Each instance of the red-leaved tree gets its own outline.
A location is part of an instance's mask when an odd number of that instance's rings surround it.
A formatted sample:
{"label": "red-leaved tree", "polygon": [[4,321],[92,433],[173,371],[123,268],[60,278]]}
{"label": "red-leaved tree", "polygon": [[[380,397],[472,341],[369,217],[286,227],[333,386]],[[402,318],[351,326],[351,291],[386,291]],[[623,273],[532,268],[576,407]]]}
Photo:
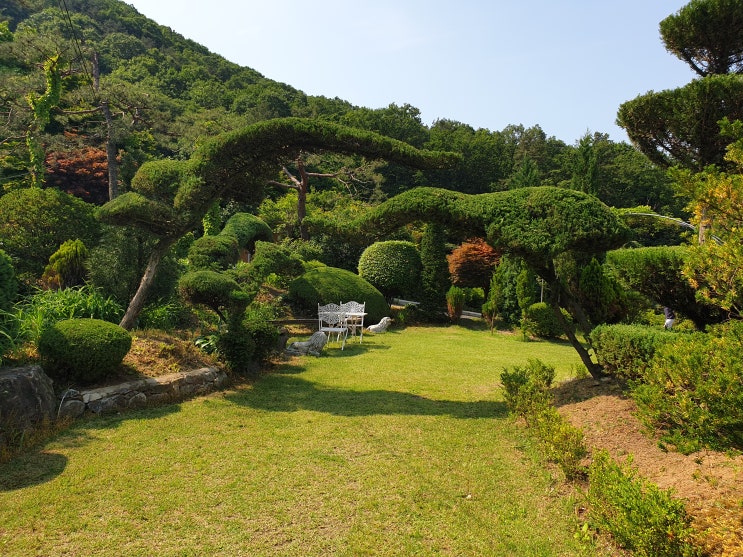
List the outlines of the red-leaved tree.
{"label": "red-leaved tree", "polygon": [[463,243],[452,251],[447,258],[451,280],[453,284],[459,287],[481,287],[487,292],[492,274],[495,267],[500,259],[501,254],[488,244],[481,238],[473,238]]}

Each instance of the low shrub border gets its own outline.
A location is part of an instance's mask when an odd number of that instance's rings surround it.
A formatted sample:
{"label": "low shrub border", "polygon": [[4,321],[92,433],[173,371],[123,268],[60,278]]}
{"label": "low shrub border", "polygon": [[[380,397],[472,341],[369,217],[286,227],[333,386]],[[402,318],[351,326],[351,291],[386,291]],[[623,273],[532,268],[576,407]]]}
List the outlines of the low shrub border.
{"label": "low shrub border", "polygon": [[547,460],[558,464],[568,481],[587,479],[588,526],[595,531],[609,533],[619,546],[633,551],[636,556],[657,557],[693,557],[702,555],[701,548],[696,544],[690,518],[681,501],[673,498],[672,494],[637,476],[630,463],[621,466],[612,460],[606,451],[599,451],[593,455],[591,464],[587,469],[582,463],[588,453],[581,430],[573,426],[555,410],[549,389],[554,375],[554,369],[538,360],[529,360],[528,366],[502,370],[501,379],[506,403],[511,413],[523,419],[528,429],[539,441]]}

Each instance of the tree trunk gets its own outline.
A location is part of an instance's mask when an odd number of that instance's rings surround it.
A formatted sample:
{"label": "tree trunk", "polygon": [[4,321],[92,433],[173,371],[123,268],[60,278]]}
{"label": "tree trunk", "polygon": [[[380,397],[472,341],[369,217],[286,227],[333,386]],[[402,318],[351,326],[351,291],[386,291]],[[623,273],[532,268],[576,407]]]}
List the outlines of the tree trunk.
{"label": "tree trunk", "polygon": [[119,325],[124,329],[131,330],[134,326],[139,315],[145,304],[146,299],[155,277],[158,266],[164,255],[175,242],[175,241],[169,238],[158,241],[151,253],[144,273],[138,288],[127,309]]}
{"label": "tree trunk", "polygon": [[[549,283],[550,297],[549,304],[562,328],[569,340],[571,344],[576,351],[589,372],[594,379],[599,379],[605,376],[600,365],[592,360],[588,350],[580,342],[577,338],[572,328],[563,315],[559,301],[561,294],[565,296],[569,297],[561,287],[558,281],[552,281]],[[589,334],[588,322],[582,309],[573,304],[574,313],[576,313],[578,318],[579,324]]]}
{"label": "tree trunk", "polygon": [[[106,125],[106,148],[108,175],[109,200],[112,200],[118,196],[118,164],[116,158],[116,148],[114,139],[113,120],[108,101],[101,101],[100,105],[100,109],[103,113]],[[92,73],[94,82],[93,86],[97,96],[99,91],[100,81],[99,55],[94,51],[93,56]]]}
{"label": "tree trunk", "polygon": [[297,210],[300,236],[302,240],[307,241],[309,240],[309,234],[304,223],[304,219],[306,216],[306,198],[308,190],[309,175],[306,171],[303,159],[297,159],[296,163],[299,171],[300,177],[297,190],[298,196]]}
{"label": "tree trunk", "polygon": [[103,101],[101,105],[106,123],[106,148],[108,175],[109,200],[115,199],[118,195],[118,162],[116,158],[116,147],[114,139],[113,122],[109,106],[107,101]]}

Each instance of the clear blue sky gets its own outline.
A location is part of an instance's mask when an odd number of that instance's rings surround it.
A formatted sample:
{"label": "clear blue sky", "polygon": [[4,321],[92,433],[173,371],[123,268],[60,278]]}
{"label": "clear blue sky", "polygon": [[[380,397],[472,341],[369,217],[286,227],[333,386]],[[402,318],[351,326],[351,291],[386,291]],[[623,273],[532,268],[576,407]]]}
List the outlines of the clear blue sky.
{"label": "clear blue sky", "polygon": [[683,85],[695,78],[688,66],[665,50],[659,35],[659,22],[687,4],[688,0],[345,0],[125,0],[144,15],[236,63],[256,70],[269,79],[284,82],[311,95],[338,97],[358,106],[373,108],[409,104],[418,108],[426,126],[443,117],[496,132],[510,124],[539,125],[548,134],[573,145],[586,131],[608,133],[614,141],[627,141],[626,133],[615,124],[618,105],[648,91],[670,89]]}

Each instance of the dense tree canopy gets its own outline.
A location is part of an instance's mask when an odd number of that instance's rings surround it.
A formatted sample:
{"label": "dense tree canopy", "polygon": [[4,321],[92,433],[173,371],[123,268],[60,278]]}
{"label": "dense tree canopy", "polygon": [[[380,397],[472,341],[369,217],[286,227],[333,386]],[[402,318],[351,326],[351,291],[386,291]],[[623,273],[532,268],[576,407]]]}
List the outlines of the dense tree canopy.
{"label": "dense tree canopy", "polygon": [[298,152],[326,150],[349,154],[358,154],[423,168],[450,164],[459,159],[455,154],[420,151],[405,143],[375,134],[320,121],[301,119],[274,119],[218,136],[202,144],[188,161],[153,161],[142,166],[132,182],[132,190],[111,201],[101,208],[100,217],[107,223],[138,227],[160,238],[159,247],[154,251],[140,288],[122,321],[122,327],[130,327],[143,304],[150,281],[162,256],[180,237],[197,228],[216,199],[225,198],[257,202],[263,197],[263,185],[284,159],[296,157]]}
{"label": "dense tree canopy", "polygon": [[689,65],[700,77],[715,74],[743,73],[743,5],[737,0],[693,0],[677,12],[660,22],[661,36],[667,50]]}
{"label": "dense tree canopy", "polygon": [[743,57],[743,6],[737,0],[693,0],[677,13],[663,20],[660,25],[661,35],[668,50],[690,65],[701,77],[678,89],[647,93],[622,104],[619,109],[617,123],[626,129],[631,141],[655,163],[663,167],[678,165],[699,171],[709,164],[723,164],[726,142],[720,138],[718,122],[724,118],[734,120],[743,118],[743,80],[740,76]]}
{"label": "dense tree canopy", "polygon": [[[436,223],[476,237],[483,237],[496,249],[519,257],[550,286],[553,306],[558,319],[563,319],[558,305],[565,305],[587,331],[591,328],[582,309],[571,292],[570,281],[575,280],[581,262],[588,263],[592,257],[621,246],[628,237],[629,231],[619,217],[610,209],[594,197],[581,192],[559,188],[543,186],[487,194],[471,195],[434,188],[417,188],[394,197],[373,209],[365,216],[355,222],[354,230],[372,230],[377,234],[383,234],[408,223],[419,221]],[[599,374],[598,367],[565,325],[566,331],[584,363],[592,373]]]}

